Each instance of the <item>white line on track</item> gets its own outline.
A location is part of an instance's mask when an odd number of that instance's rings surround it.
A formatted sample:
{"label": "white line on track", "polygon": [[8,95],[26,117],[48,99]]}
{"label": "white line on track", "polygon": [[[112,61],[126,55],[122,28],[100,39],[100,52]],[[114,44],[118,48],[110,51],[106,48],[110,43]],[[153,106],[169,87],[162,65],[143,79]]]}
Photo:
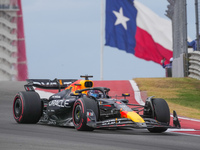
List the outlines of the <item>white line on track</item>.
{"label": "white line on track", "polygon": [[200,120],[191,118],[181,117],[180,116],[177,118],[181,119],[193,121],[198,122],[200,122]]}
{"label": "white line on track", "polygon": [[135,99],[138,103],[138,104],[142,105],[146,105],[145,104],[142,99],[141,96],[141,94],[136,82],[133,80],[129,80],[130,83],[133,89],[135,95]]}
{"label": "white line on track", "polygon": [[188,131],[194,131],[194,132],[198,130],[191,129],[191,130],[188,129],[187,131],[187,129],[182,131],[183,132],[179,132],[182,130],[181,129],[177,130],[169,129],[165,132],[168,132],[178,134],[190,136],[195,136],[200,137],[200,135],[189,133],[183,133]]}

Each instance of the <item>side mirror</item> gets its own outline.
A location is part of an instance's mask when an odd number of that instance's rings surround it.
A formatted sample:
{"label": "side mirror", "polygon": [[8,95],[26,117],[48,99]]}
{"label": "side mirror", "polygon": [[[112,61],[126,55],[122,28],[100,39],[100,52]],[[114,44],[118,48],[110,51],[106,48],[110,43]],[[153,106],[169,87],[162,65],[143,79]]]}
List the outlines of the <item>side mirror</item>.
{"label": "side mirror", "polygon": [[126,99],[126,97],[129,97],[131,95],[128,93],[123,93],[122,96],[123,97]]}

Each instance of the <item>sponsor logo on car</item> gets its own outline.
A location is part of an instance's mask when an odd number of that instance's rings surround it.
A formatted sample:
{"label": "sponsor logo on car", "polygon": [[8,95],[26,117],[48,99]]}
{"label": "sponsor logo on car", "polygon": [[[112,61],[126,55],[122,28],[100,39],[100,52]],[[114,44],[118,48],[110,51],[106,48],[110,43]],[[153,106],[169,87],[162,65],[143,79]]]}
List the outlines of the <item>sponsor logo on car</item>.
{"label": "sponsor logo on car", "polygon": [[49,106],[53,106],[62,107],[68,107],[69,105],[68,101],[66,100],[53,100],[49,102]]}

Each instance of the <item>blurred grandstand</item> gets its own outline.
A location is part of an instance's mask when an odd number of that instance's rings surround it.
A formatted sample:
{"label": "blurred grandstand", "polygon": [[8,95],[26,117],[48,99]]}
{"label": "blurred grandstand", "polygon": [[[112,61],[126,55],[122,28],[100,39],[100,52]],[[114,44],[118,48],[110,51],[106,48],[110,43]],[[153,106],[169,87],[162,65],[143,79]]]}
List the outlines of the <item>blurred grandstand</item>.
{"label": "blurred grandstand", "polygon": [[27,66],[26,55],[25,44],[24,33],[23,20],[22,13],[21,0],[0,0],[0,81],[13,81],[17,80],[22,81],[26,79],[28,75],[27,72]]}

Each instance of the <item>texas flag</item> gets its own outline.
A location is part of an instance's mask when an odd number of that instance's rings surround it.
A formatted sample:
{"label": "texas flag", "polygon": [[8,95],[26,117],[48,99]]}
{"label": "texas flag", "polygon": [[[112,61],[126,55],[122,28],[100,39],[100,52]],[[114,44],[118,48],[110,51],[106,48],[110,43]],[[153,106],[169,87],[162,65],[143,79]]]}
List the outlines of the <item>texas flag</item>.
{"label": "texas flag", "polygon": [[148,61],[153,61],[157,63],[161,64],[161,60],[165,58],[166,62],[164,63],[169,63],[169,59],[173,56],[172,47],[172,26],[170,21],[166,19],[160,17],[148,8],[143,5],[135,0],[106,0],[106,41],[105,45],[118,48],[119,50],[124,50],[128,53],[134,54],[137,57],[144,59]]}

